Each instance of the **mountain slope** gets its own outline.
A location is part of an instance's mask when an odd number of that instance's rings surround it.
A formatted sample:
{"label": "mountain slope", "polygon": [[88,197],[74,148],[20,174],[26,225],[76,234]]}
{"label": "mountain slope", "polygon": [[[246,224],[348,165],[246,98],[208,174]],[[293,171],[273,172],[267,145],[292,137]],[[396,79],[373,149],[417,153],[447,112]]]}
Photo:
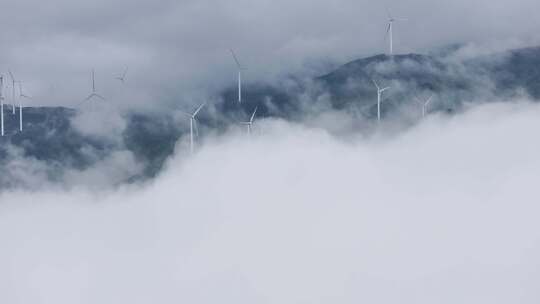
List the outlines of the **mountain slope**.
{"label": "mountain slope", "polygon": [[[511,97],[525,93],[536,99],[540,99],[540,47],[522,49],[460,61],[448,56],[435,56],[412,54],[391,56],[379,55],[352,61],[325,75],[309,80],[287,79],[287,86],[274,86],[266,84],[248,84],[244,88],[242,105],[238,103],[236,87],[230,87],[221,93],[221,102],[213,105],[213,115],[202,113],[200,120],[203,129],[224,130],[230,125],[245,119],[258,107],[258,117],[280,117],[288,119],[301,119],[305,113],[332,108],[340,110],[353,110],[368,120],[376,117],[376,89],[372,81],[378,82],[380,86],[391,86],[390,90],[384,93],[383,115],[402,115],[404,110],[412,107],[419,108],[413,101],[416,96],[425,97],[431,94],[437,95],[431,111],[446,111],[459,109],[463,103],[477,100],[488,101]],[[84,172],[103,162],[104,173],[114,157],[133,158],[132,163],[126,163],[115,183],[131,182],[152,177],[159,173],[168,157],[174,153],[176,141],[189,131],[186,125],[180,125],[172,113],[155,114],[143,113],[132,113],[121,116],[120,132],[116,136],[99,134],[84,131],[80,126],[81,113],[71,109],[58,107],[24,108],[24,132],[18,132],[18,115],[11,115],[11,108],[7,105],[5,115],[6,136],[0,138],[0,188],[11,187],[24,187],[24,180],[29,175],[40,175],[52,182],[61,181],[77,172]],[[103,117],[89,117],[91,123]]]}

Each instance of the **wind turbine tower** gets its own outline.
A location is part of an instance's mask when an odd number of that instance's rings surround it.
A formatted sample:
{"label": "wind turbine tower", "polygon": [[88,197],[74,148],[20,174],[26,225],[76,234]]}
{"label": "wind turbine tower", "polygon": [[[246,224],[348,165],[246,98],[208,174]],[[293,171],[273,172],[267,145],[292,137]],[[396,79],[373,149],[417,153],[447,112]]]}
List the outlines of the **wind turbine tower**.
{"label": "wind turbine tower", "polygon": [[256,107],[252,115],[251,116],[250,120],[247,122],[241,122],[242,125],[246,125],[247,127],[247,131],[248,135],[251,135],[252,127],[253,123],[258,107]]}
{"label": "wind turbine tower", "polygon": [[429,104],[430,104],[434,96],[435,95],[431,95],[427,100],[423,101],[416,97],[415,98],[420,105],[421,105],[422,109],[422,116],[423,118],[426,116]]}
{"label": "wind turbine tower", "polygon": [[230,51],[234,59],[238,69],[238,102],[241,103],[242,101],[242,70],[246,70],[245,69],[240,63],[234,51],[231,49]]}
{"label": "wind turbine tower", "polygon": [[1,128],[0,126],[1,132],[1,136],[3,136],[5,135],[4,130],[4,104],[3,89],[4,79],[2,75],[0,75],[0,122]]}
{"label": "wind turbine tower", "polygon": [[196,110],[196,111],[191,114],[190,113],[182,112],[183,113],[190,117],[190,152],[193,153],[194,151],[194,129],[198,137],[198,130],[196,117],[197,115],[200,111],[206,104],[207,103],[202,103]]}
{"label": "wind turbine tower", "polygon": [[23,93],[22,84],[22,82],[20,81],[18,82],[19,86],[19,94],[20,92],[19,99],[19,125],[20,125],[19,129],[22,133],[23,127],[23,111],[22,100],[23,98],[30,99],[31,99],[31,97]]}
{"label": "wind turbine tower", "polygon": [[14,115],[16,114],[15,103],[16,105],[15,89],[15,85],[16,81],[11,71],[12,70],[8,70],[12,83],[12,114]]}
{"label": "wind turbine tower", "polygon": [[381,88],[377,83],[375,80],[372,80],[377,89],[377,119],[379,123],[381,119],[381,107],[382,97],[382,93],[387,90],[391,88],[389,87]]}
{"label": "wind turbine tower", "polygon": [[407,21],[407,19],[403,18],[396,18],[392,17],[392,16],[388,10],[387,9],[388,18],[388,22],[387,33],[386,33],[389,39],[389,52],[391,57],[393,54],[393,26],[394,22],[399,21]]}

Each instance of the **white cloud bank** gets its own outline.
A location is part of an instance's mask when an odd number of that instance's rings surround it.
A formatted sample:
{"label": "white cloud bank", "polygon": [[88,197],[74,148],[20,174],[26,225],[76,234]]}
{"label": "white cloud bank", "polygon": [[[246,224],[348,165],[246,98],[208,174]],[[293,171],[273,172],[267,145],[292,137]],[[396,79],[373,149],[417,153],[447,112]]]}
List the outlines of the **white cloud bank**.
{"label": "white cloud bank", "polygon": [[417,127],[391,139],[384,136],[351,142],[334,138],[322,131],[270,121],[258,123],[259,134],[250,139],[239,136],[209,143],[190,160],[173,159],[165,173],[152,184],[142,189],[126,188],[110,194],[89,194],[83,191],[0,194],[0,303],[394,303],[538,303],[540,299],[540,228],[538,203],[540,168],[540,106],[520,103],[481,106],[455,117],[432,117]]}

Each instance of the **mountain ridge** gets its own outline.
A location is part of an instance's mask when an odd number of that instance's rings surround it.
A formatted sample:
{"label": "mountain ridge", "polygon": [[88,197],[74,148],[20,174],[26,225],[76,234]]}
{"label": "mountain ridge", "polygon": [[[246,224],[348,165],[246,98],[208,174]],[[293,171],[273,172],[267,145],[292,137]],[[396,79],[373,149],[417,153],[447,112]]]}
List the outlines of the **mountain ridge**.
{"label": "mountain ridge", "polygon": [[[398,115],[413,105],[414,97],[435,94],[439,98],[430,111],[457,111],[464,103],[480,98],[511,98],[520,90],[525,91],[534,100],[540,99],[540,47],[530,47],[489,55],[479,56],[462,62],[442,57],[418,54],[389,55],[376,55],[347,62],[331,72],[314,78],[307,82],[297,82],[291,87],[283,88],[265,84],[247,84],[243,92],[245,102],[238,104],[235,87],[231,87],[219,93],[221,101],[213,106],[219,116],[201,115],[201,125],[222,131],[251,113],[256,106],[260,117],[280,117],[293,120],[322,105],[321,109],[349,110],[353,109],[367,120],[373,120],[376,115],[376,91],[372,80],[391,88],[386,94],[383,116]],[[24,107],[24,132],[18,132],[18,115],[12,115],[8,106],[5,113],[7,136],[0,138],[0,170],[9,174],[0,175],[0,189],[21,186],[14,176],[12,166],[14,160],[43,163],[46,177],[52,181],[61,181],[66,169],[83,171],[121,150],[132,155],[136,162],[143,164],[142,170],[117,182],[121,183],[149,179],[159,174],[168,157],[174,153],[176,142],[189,131],[185,126],[180,126],[172,114],[140,113],[122,114],[125,126],[117,141],[81,132],[74,123],[80,113],[73,109],[62,107]],[[301,102],[305,98],[308,102]]]}

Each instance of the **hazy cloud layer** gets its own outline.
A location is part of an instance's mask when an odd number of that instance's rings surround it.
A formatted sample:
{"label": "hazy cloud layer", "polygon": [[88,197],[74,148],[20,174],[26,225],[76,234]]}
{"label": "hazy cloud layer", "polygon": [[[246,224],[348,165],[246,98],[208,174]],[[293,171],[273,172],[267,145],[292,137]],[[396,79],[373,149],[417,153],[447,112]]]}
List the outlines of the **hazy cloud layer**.
{"label": "hazy cloud layer", "polygon": [[[32,99],[27,105],[65,105],[75,107],[92,92],[91,69],[96,68],[96,91],[107,98],[104,108],[79,112],[71,121],[76,132],[115,149],[106,154],[89,144],[80,148],[93,163],[84,169],[48,163],[26,156],[20,148],[8,145],[0,181],[22,185],[34,191],[0,191],[0,303],[308,303],[538,303],[540,237],[537,207],[540,145],[537,140],[540,108],[525,101],[477,106],[455,116],[433,115],[415,126],[421,112],[410,103],[379,127],[357,115],[363,108],[331,110],[332,96],[310,80],[297,82],[281,77],[292,72],[297,78],[316,76],[347,60],[385,51],[386,4],[363,1],[184,1],[47,1],[23,0],[2,4],[0,74],[12,70]],[[448,74],[470,77],[478,89],[468,99],[454,91],[458,102],[492,100],[493,82],[461,69],[460,60],[516,47],[537,44],[540,21],[533,15],[540,7],[537,0],[412,1],[388,1],[386,5],[395,16],[410,18],[394,28],[398,53],[421,52],[450,43],[468,43],[449,59],[459,62]],[[129,107],[169,112],[173,124],[186,131],[188,120],[176,109],[187,111],[204,100],[209,102],[200,120],[220,125],[212,130],[202,122],[199,152],[189,157],[185,132],[165,170],[145,185],[117,185],[143,172],[143,164],[126,146],[124,135],[128,122],[120,113]],[[228,49],[233,47],[246,67],[245,82],[277,80],[301,110],[294,122],[257,118],[252,138],[236,124],[242,113],[221,113],[212,94],[235,82],[235,66]],[[382,64],[372,67],[379,74],[392,73],[396,66]],[[391,83],[395,92],[414,91],[398,81]],[[350,78],[345,87],[352,93],[359,84]],[[444,107],[450,98],[443,95],[433,107]],[[114,79],[129,67],[125,84]],[[411,61],[398,68],[420,69]],[[269,114],[282,114],[279,109],[268,106]]]}
{"label": "hazy cloud layer", "polygon": [[[18,80],[24,81],[28,93],[36,96],[30,105],[75,105],[91,92],[90,70],[95,67],[98,91],[112,103],[122,106],[151,108],[158,104],[192,103],[217,89],[234,82],[235,68],[227,49],[235,48],[242,62],[250,69],[245,74],[246,81],[273,79],[285,73],[312,75],[324,72],[334,63],[385,51],[384,35],[386,18],[385,4],[368,1],[249,1],[244,0],[224,1],[139,1],[135,3],[123,0],[86,2],[61,0],[47,1],[23,0],[3,3],[3,30],[0,36],[0,71],[5,74],[10,67]],[[507,0],[441,1],[411,0],[407,1],[388,1],[386,5],[394,15],[408,17],[409,21],[395,25],[396,51],[401,52],[417,52],[449,43],[473,42],[461,54],[465,56],[536,43],[540,21],[533,15],[540,8],[537,0]],[[126,84],[113,79],[130,66]]]}
{"label": "hazy cloud layer", "polygon": [[128,187],[112,193],[91,194],[85,191],[24,193],[14,192],[0,194],[0,302],[5,303],[180,303],[278,303],[397,303],[538,303],[540,232],[537,182],[540,170],[538,131],[540,110],[538,106],[522,102],[480,106],[454,117],[432,116],[421,124],[402,134],[388,136],[384,131],[368,139],[335,138],[322,129],[291,124],[281,121],[259,121],[252,139],[240,133],[209,141],[192,158],[176,157],[170,161],[167,169],[155,182],[141,189]]}

